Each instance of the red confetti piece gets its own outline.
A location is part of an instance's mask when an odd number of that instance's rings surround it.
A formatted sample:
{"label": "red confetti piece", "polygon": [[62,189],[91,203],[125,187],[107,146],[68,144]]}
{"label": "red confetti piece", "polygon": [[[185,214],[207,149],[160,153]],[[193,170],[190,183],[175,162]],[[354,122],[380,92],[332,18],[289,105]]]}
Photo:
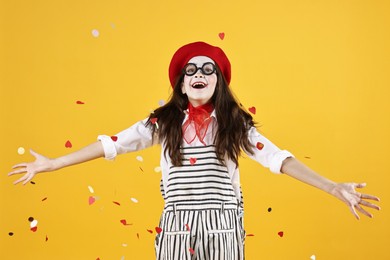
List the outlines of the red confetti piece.
{"label": "red confetti piece", "polygon": [[119,202],[113,201],[113,203],[119,206],[121,205]]}
{"label": "red confetti piece", "polygon": [[186,230],[189,231],[190,231],[190,228],[188,224],[185,224]]}
{"label": "red confetti piece", "polygon": [[69,140],[65,143],[65,147],[68,148],[72,148],[72,144]]}
{"label": "red confetti piece", "polygon": [[262,150],[264,148],[264,144],[260,143],[262,142],[257,142],[256,147],[258,150]]}
{"label": "red confetti piece", "polygon": [[282,231],[278,232],[278,235],[281,237],[285,236],[284,235],[284,233],[285,232]]}
{"label": "red confetti piece", "polygon": [[91,205],[95,202],[95,198],[92,196],[90,196],[88,201],[89,205]]}
{"label": "red confetti piece", "polygon": [[76,101],[76,104],[86,104],[84,102],[80,101]]}
{"label": "red confetti piece", "polygon": [[195,158],[190,158],[189,160],[191,165],[194,165],[196,163],[197,159]]}
{"label": "red confetti piece", "polygon": [[118,137],[116,136],[111,136],[111,138],[115,143],[118,139]]}
{"label": "red confetti piece", "polygon": [[195,253],[194,249],[190,248],[189,249],[190,253],[193,254]]}
{"label": "red confetti piece", "polygon": [[148,232],[152,234],[154,232],[151,230],[147,229]]}
{"label": "red confetti piece", "polygon": [[48,197],[46,197],[42,199],[42,202],[48,199],[46,198]]}
{"label": "red confetti piece", "polygon": [[157,234],[160,234],[162,231],[163,230],[159,227],[156,227],[155,229]]}
{"label": "red confetti piece", "polygon": [[127,223],[126,219],[123,219],[119,221],[124,225],[133,225],[128,223]]}
{"label": "red confetti piece", "polygon": [[47,243],[48,239],[48,236],[46,234],[46,238],[45,240]]}
{"label": "red confetti piece", "polygon": [[158,119],[159,118],[151,118],[150,121],[152,124],[156,124],[156,123]]}
{"label": "red confetti piece", "polygon": [[36,232],[37,230],[37,226],[33,227],[29,229],[33,232]]}
{"label": "red confetti piece", "polygon": [[222,32],[218,34],[219,38],[222,40],[224,40],[225,35],[226,34]]}
{"label": "red confetti piece", "polygon": [[245,236],[252,237],[255,235],[253,234],[248,234]]}
{"label": "red confetti piece", "polygon": [[255,107],[251,107],[248,109],[249,111],[250,112],[253,114],[256,114],[256,108]]}

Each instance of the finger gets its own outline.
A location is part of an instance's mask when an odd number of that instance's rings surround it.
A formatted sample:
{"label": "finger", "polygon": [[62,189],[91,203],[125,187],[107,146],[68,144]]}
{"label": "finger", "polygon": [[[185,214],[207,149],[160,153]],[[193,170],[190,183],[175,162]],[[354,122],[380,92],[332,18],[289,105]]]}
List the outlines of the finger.
{"label": "finger", "polygon": [[360,220],[360,218],[358,214],[356,212],[355,208],[352,206],[349,207],[351,212],[357,219],[358,220]]}
{"label": "finger", "polygon": [[378,210],[380,210],[380,207],[376,205],[366,201],[363,200],[359,202],[361,205],[372,208]]}
{"label": "finger", "polygon": [[28,178],[28,174],[25,175],[19,179],[14,182],[13,184],[15,185],[21,182],[26,180]]}
{"label": "finger", "polygon": [[13,166],[12,165],[12,169],[23,167],[26,167],[27,165],[28,164],[24,162],[22,163],[17,164]]}
{"label": "finger", "polygon": [[40,156],[40,154],[39,154],[32,149],[30,149],[30,154],[34,156],[36,158]]}
{"label": "finger", "polygon": [[363,188],[367,186],[367,184],[365,183],[360,183],[356,184],[356,182],[354,186],[357,188]]}
{"label": "finger", "polygon": [[363,199],[368,199],[378,201],[379,201],[381,200],[377,197],[372,195],[366,194],[361,194],[360,198],[361,197]]}
{"label": "finger", "polygon": [[18,174],[23,173],[28,171],[25,169],[20,169],[18,170],[13,171],[9,173],[8,172],[8,176],[15,175],[13,174]]}
{"label": "finger", "polygon": [[27,179],[23,182],[23,185],[27,184],[34,176],[32,173],[31,175],[29,175]]}
{"label": "finger", "polygon": [[373,217],[373,215],[365,210],[359,205],[357,205],[359,204],[355,205],[355,207],[358,211],[367,216],[371,218]]}

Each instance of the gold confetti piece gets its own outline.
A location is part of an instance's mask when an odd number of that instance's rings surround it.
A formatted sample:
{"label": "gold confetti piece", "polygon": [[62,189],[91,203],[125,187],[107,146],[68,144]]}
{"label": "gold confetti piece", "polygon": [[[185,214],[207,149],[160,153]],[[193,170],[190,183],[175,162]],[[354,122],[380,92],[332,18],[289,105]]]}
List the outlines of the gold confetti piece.
{"label": "gold confetti piece", "polygon": [[138,200],[135,198],[131,198],[131,201],[135,203],[138,203]]}
{"label": "gold confetti piece", "polygon": [[155,167],[154,170],[156,172],[161,172],[161,167],[157,166],[159,167]]}
{"label": "gold confetti piece", "polygon": [[38,222],[38,221],[34,219],[30,224],[30,228],[33,228],[37,226]]}
{"label": "gold confetti piece", "polygon": [[94,189],[90,186],[88,186],[88,190],[89,188],[90,193],[94,193]]}
{"label": "gold confetti piece", "polygon": [[17,151],[19,155],[23,155],[25,153],[25,149],[23,147],[19,147]]}

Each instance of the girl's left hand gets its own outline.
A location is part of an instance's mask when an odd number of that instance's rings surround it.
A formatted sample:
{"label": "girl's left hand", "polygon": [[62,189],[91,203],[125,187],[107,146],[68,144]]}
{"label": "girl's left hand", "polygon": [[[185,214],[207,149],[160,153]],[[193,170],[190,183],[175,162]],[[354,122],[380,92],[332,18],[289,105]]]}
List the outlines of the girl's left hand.
{"label": "girl's left hand", "polygon": [[380,209],[380,207],[366,200],[372,200],[377,201],[381,200],[378,197],[371,195],[360,193],[355,190],[357,188],[364,188],[366,185],[366,183],[337,183],[330,192],[333,195],[348,205],[349,208],[353,215],[358,219],[360,218],[356,211],[357,210],[363,214],[371,218],[374,216],[361,207],[361,205],[372,208],[378,210]]}

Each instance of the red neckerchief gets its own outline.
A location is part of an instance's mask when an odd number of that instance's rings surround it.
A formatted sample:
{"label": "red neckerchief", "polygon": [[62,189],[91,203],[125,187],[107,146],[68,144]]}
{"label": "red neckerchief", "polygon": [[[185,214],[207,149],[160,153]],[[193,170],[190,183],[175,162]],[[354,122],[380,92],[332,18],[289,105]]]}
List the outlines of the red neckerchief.
{"label": "red neckerchief", "polygon": [[212,104],[210,103],[196,107],[193,107],[190,102],[188,105],[188,118],[182,127],[183,135],[184,140],[189,144],[194,140],[196,136],[197,136],[201,143],[205,145],[204,138],[207,132],[209,125],[211,121],[210,115],[214,108]]}

